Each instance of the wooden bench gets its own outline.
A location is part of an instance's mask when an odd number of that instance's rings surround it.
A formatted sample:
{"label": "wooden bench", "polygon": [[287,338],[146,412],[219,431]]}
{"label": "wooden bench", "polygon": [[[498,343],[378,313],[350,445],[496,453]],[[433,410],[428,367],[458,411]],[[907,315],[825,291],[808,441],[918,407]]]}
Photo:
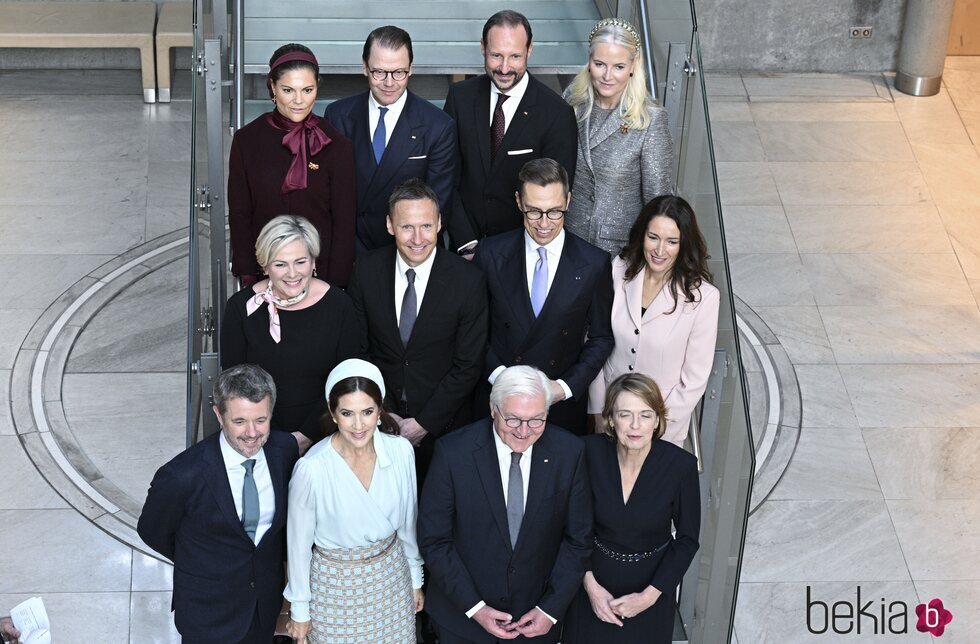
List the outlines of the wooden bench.
{"label": "wooden bench", "polygon": [[156,66],[158,97],[159,102],[170,102],[173,64],[172,57],[172,50],[177,47],[193,47],[192,2],[168,2],[161,4],[156,31]]}
{"label": "wooden bench", "polygon": [[27,2],[5,2],[0,2],[0,47],[15,48],[139,48],[142,76],[143,98],[148,103],[155,102],[156,88],[154,74],[154,31],[156,19],[156,2],[59,2],[49,1]]}

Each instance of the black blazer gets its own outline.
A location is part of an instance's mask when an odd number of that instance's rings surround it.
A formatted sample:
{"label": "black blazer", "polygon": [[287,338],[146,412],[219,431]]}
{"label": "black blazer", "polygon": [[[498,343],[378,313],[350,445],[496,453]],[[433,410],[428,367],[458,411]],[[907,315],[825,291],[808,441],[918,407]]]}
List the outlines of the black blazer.
{"label": "black blazer", "polygon": [[285,532],[288,484],[298,453],[296,440],[287,433],[271,432],[264,448],[275,492],[276,508],[272,524],[257,546],[247,537],[236,510],[216,433],[178,455],[158,470],[153,479],[136,529],[147,546],[174,562],[172,606],[177,629],[184,638],[220,642],[240,641],[250,628],[255,610],[264,629],[272,631],[281,606],[284,586]]}
{"label": "black blazer", "polygon": [[[399,334],[395,306],[395,246],[368,252],[357,260],[348,293],[352,298],[359,323],[361,353],[383,372],[391,409],[404,411],[436,438],[459,424],[456,417],[465,406],[465,422],[469,421],[469,400],[482,372],[487,343],[488,317],[485,280],[480,270],[467,261],[441,248],[437,248],[430,276],[415,325],[407,346],[403,345]],[[407,409],[401,401],[404,391]]]}
{"label": "black blazer", "polygon": [[549,421],[579,434],[584,432],[588,388],[615,346],[610,323],[613,292],[610,255],[566,230],[563,250],[551,289],[539,316],[535,318],[531,307],[525,260],[525,233],[522,229],[487,238],[478,245],[474,262],[485,271],[490,297],[491,325],[484,380],[498,367],[526,364],[539,368],[551,379],[562,379],[572,391],[573,398],[553,405],[549,411]]}
{"label": "black blazer", "polygon": [[379,165],[375,162],[368,117],[369,91],[333,102],[327,106],[324,116],[353,143],[357,186],[357,237],[369,249],[392,245],[394,241],[387,231],[388,198],[395,187],[409,178],[421,178],[437,193],[444,226],[450,218],[453,181],[456,158],[456,129],[451,117],[431,103],[407,90],[406,102]]}
{"label": "black blazer", "polygon": [[[516,620],[536,606],[560,621],[581,582],[592,545],[592,500],[581,440],[550,423],[534,446],[524,517],[515,548],[511,548],[504,495],[490,418],[486,418],[453,433],[437,442],[433,461],[422,492],[418,524],[418,542],[430,573],[425,609],[439,625],[472,642],[492,642],[496,641],[465,613],[481,601],[494,608],[511,613]],[[557,626],[546,635],[531,641],[557,642],[559,630]]]}
{"label": "black blazer", "polygon": [[449,231],[454,248],[472,241],[520,227],[522,218],[515,201],[519,170],[527,161],[538,158],[553,158],[565,168],[571,182],[575,176],[578,130],[573,109],[558,95],[528,73],[529,81],[524,95],[493,162],[490,156],[490,80],[485,74],[459,82],[450,87],[444,109],[456,122],[459,145],[458,176]]}

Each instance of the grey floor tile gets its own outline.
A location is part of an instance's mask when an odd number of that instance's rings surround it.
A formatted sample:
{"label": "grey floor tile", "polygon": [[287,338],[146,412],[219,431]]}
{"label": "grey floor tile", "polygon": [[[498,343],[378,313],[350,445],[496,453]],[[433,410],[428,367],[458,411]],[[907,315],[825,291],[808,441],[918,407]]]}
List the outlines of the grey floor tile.
{"label": "grey floor tile", "polygon": [[[894,602],[903,602],[908,606],[907,629],[915,634],[914,606],[920,601],[915,586],[910,582],[884,581],[843,582],[740,583],[735,616],[735,625],[741,641],[757,644],[786,644],[832,642],[874,642],[887,643],[906,638],[887,632],[881,619],[881,598],[885,598],[886,606]],[[834,633],[832,623],[828,625],[823,607],[817,601],[826,604],[828,613],[837,601],[864,606],[871,600],[874,615],[880,616],[876,623],[867,616],[861,619],[861,634],[857,633],[857,620],[839,620],[837,624],[840,631],[850,628],[850,633]],[[813,605],[810,609],[808,629],[807,600],[808,587]],[[897,605],[891,612],[886,609],[886,619],[899,612]],[[904,620],[897,619],[892,622],[897,631]],[[858,586],[862,595],[858,603]]]}
{"label": "grey floor tile", "polygon": [[924,254],[801,254],[805,273],[818,305],[852,305],[859,302],[868,305],[917,305],[927,302],[938,305],[970,305],[975,301],[955,255],[951,253]]}
{"label": "grey floor tile", "polygon": [[769,498],[773,500],[786,499],[811,500],[883,499],[860,429],[804,428],[801,432],[798,444],[786,471]]}
{"label": "grey floor tile", "polygon": [[980,155],[974,146],[967,144],[961,145],[927,142],[925,143],[913,143],[913,149],[920,168],[934,200],[938,204],[949,204],[968,205],[980,209],[980,191],[976,188],[980,183]]}
{"label": "grey floor tile", "polygon": [[816,306],[780,306],[778,307],[759,307],[755,310],[776,335],[794,364],[830,364],[835,362],[835,357],[826,333],[820,313]]}
{"label": "grey floor tile", "polygon": [[91,204],[72,208],[55,205],[41,205],[28,207],[4,205],[0,207],[0,254],[116,255],[143,242],[145,224],[147,215],[143,208],[131,205],[113,206]]}
{"label": "grey floor tile", "polygon": [[181,638],[173,623],[173,614],[170,610],[171,602],[171,592],[133,592],[131,598],[130,629],[130,644],[180,644]]}
{"label": "grey floor tile", "polygon": [[113,591],[128,592],[130,587],[132,549],[120,543],[95,526],[73,509],[58,510],[0,510],[0,524],[5,527],[0,533],[0,569],[5,570],[0,582],[0,593],[109,592]]}
{"label": "grey floor tile", "polygon": [[751,306],[810,305],[815,303],[803,270],[803,266],[799,255],[787,253],[752,254],[730,254],[731,277],[735,294]]}
{"label": "grey floor tile", "polygon": [[837,365],[796,365],[795,369],[801,391],[803,411],[802,422],[803,428],[838,428],[855,427],[857,423],[846,389]]}
{"label": "grey floor tile", "polygon": [[745,102],[724,102],[716,101],[709,104],[709,113],[712,124],[726,122],[751,122],[753,117],[749,104]]}
{"label": "grey floor tile", "polygon": [[908,140],[914,143],[925,142],[963,144],[970,144],[968,134],[946,89],[942,88],[939,94],[929,97],[914,97],[895,92],[895,109],[899,116]]}
{"label": "grey floor tile", "polygon": [[146,210],[145,239],[150,240],[180,229],[188,230],[190,216],[189,203],[183,205],[161,206],[149,205]]}
{"label": "grey floor tile", "polygon": [[[129,609],[130,594],[126,592],[54,592],[42,594],[42,599],[50,619],[52,640],[58,644],[86,644],[98,642],[121,644],[129,641],[130,620]],[[0,594],[0,604],[5,610],[31,597],[29,593]]]}
{"label": "grey floor tile", "polygon": [[[44,309],[0,309],[0,336],[3,340],[0,344],[0,369],[12,369],[19,347],[33,325]],[[36,304],[43,305],[43,301]]]}
{"label": "grey floor tile", "polygon": [[[131,285],[89,320],[73,348],[66,368],[67,372],[184,372],[187,357],[180,348],[186,341],[186,303],[187,293],[185,260],[162,270],[155,271]],[[119,320],[129,321],[125,329],[120,329]]]}
{"label": "grey floor tile", "polygon": [[[785,212],[797,244],[801,253],[935,253],[949,252],[951,248],[944,222],[934,204],[925,202],[910,205],[872,206],[847,205],[843,206],[786,206]],[[915,234],[909,234],[909,230],[915,230]]]}
{"label": "grey floor tile", "polygon": [[704,75],[706,89],[708,96],[714,97],[729,96],[746,96],[746,91],[739,74],[711,73],[709,72]]}
{"label": "grey floor tile", "polygon": [[80,205],[105,205],[112,207],[123,205],[141,208],[146,206],[147,184],[147,159],[131,161],[105,161],[95,164],[84,162],[48,161],[13,161],[0,159],[0,205],[32,206],[37,205],[58,205],[68,207],[76,207]]}
{"label": "grey floor tile", "polygon": [[712,138],[716,160],[724,162],[747,161],[765,161],[766,157],[755,124],[751,122],[717,122],[712,125]]}
{"label": "grey floor tile", "polygon": [[887,504],[913,580],[967,580],[980,581],[980,541],[976,538],[980,530],[980,500],[929,499],[925,500],[889,500]]}
{"label": "grey floor tile", "polygon": [[49,485],[39,472],[25,452],[17,436],[0,436],[0,452],[3,456],[3,474],[0,478],[0,509],[8,510],[29,509],[53,509],[68,508],[67,504]]}
{"label": "grey floor tile", "polygon": [[134,550],[133,557],[132,588],[133,592],[169,592],[173,585],[173,565]]}
{"label": "grey floor tile", "polygon": [[980,585],[975,581],[938,581],[916,580],[915,584],[921,603],[928,603],[937,598],[942,600],[944,608],[953,614],[953,621],[947,624],[942,637],[932,639],[938,644],[974,644],[980,629]]}
{"label": "grey floor tile", "polygon": [[954,427],[944,428],[928,427],[924,428],[867,428],[863,430],[864,438],[885,499],[980,499],[980,427]]}
{"label": "grey floor tile", "polygon": [[763,162],[719,162],[716,164],[719,186],[719,194],[723,207],[739,205],[781,205],[780,196],[768,164]]}
{"label": "grey floor tile", "polygon": [[920,203],[930,200],[930,193],[919,166],[914,163],[838,162],[779,162],[768,164],[784,205],[884,205]]}
{"label": "grey floor tile", "polygon": [[980,389],[980,364],[956,365],[913,365],[891,364],[887,365],[840,365],[839,369],[859,423],[863,427],[977,427],[977,393]]}
{"label": "grey floor tile", "polygon": [[0,436],[15,435],[15,430],[13,426],[13,422],[10,403],[10,391],[9,384],[12,372],[10,369],[0,369]]}
{"label": "grey floor tile", "polygon": [[767,97],[791,97],[832,98],[855,97],[874,98],[878,96],[878,90],[873,77],[847,74],[823,73],[789,73],[783,74],[761,73],[742,73],[742,80],[751,100],[763,100]]}
{"label": "grey floor tile", "polygon": [[768,500],[750,517],[744,551],[741,576],[742,582],[831,581],[909,581],[909,573],[883,500],[835,500],[813,501],[791,500]]}
{"label": "grey floor tile", "polygon": [[725,226],[728,253],[797,253],[797,246],[783,210],[781,206],[739,206],[731,205],[724,208],[723,212]]}
{"label": "grey floor tile", "polygon": [[[32,309],[52,302],[67,289],[93,269],[111,259],[112,255],[82,254],[10,255],[0,253],[0,273],[15,283],[34,283],[31,299],[9,298],[0,304],[0,309]],[[39,270],[43,270],[45,277],[43,281],[37,279]]]}
{"label": "grey floor tile", "polygon": [[24,122],[5,119],[0,125],[0,137],[4,142],[3,159],[26,161],[59,161],[88,162],[145,160],[147,153],[148,134],[146,125],[138,121],[130,121],[115,130],[110,137],[100,128],[86,127],[82,124],[55,119],[38,119],[29,127],[24,127]]}
{"label": "grey floor tile", "polygon": [[913,162],[914,158],[901,124],[889,122],[761,122],[757,127],[766,159],[770,161],[846,161],[895,162]]}
{"label": "grey floor tile", "polygon": [[[147,206],[161,207],[166,206],[177,206],[188,207],[190,198],[190,170],[189,163],[185,161],[158,161],[151,159],[149,163],[149,173],[147,199]],[[199,167],[198,180],[198,185],[206,183],[207,179],[206,169]]]}
{"label": "grey floor tile", "polygon": [[[134,373],[110,373],[106,374],[66,374],[63,386],[63,399],[66,416],[82,450],[106,477],[141,506],[151,479],[156,470],[184,448],[184,387],[185,375],[181,373],[138,374]],[[105,423],[106,417],[111,417],[114,423]]]}
{"label": "grey floor tile", "polygon": [[[189,163],[192,157],[191,140],[191,121],[174,122],[168,121],[155,121],[148,124],[149,146],[148,155],[152,161]],[[196,158],[206,158],[207,152],[207,141],[206,132],[199,131],[197,143]]]}
{"label": "grey floor tile", "polygon": [[820,312],[831,344],[839,364],[928,364],[973,363],[980,362],[980,313],[975,306],[919,305],[870,306],[866,304],[850,306],[820,306]]}
{"label": "grey floor tile", "polygon": [[766,122],[896,122],[899,118],[894,106],[889,103],[794,103],[779,102],[775,103],[753,102],[749,106],[754,120],[759,124]]}

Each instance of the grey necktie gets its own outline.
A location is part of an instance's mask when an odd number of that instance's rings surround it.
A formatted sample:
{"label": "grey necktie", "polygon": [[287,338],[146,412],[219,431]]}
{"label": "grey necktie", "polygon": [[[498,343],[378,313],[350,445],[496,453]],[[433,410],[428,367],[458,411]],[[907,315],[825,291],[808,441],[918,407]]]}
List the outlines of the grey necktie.
{"label": "grey necktie", "polygon": [[524,510],[523,476],[520,467],[522,453],[512,452],[507,494],[507,516],[512,548],[516,545],[522,521]]}
{"label": "grey necktie", "polygon": [[406,272],[406,277],[408,284],[402,300],[399,319],[399,331],[402,342],[406,347],[411,335],[417,315],[417,298],[414,283],[416,274],[414,270],[410,268]]}
{"label": "grey necktie", "polygon": [[260,510],[258,493],[253,474],[253,470],[255,463],[255,459],[247,459],[242,464],[246,471],[242,492],[242,505],[243,509],[242,524],[246,532],[250,539],[254,540],[259,521]]}

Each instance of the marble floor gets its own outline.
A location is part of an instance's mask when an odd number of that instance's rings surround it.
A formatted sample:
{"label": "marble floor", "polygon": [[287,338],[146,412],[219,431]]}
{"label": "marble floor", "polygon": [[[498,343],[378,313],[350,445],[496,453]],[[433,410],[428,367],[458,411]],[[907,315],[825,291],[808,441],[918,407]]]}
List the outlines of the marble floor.
{"label": "marble floor", "polygon": [[[855,596],[916,604],[940,596],[955,618],[941,642],[970,642],[980,627],[980,404],[976,403],[980,372],[980,58],[950,58],[941,95],[917,100],[894,92],[887,76],[732,74],[707,77],[734,286],[743,319],[754,320],[759,342],[796,391],[797,440],[779,444],[789,466],[769,479],[750,519],[736,620],[739,643],[830,641],[806,634],[806,589],[828,604]],[[0,73],[0,269],[14,284],[33,277],[31,295],[0,301],[0,613],[27,596],[42,594],[53,618],[58,643],[178,642],[168,611],[171,567],[147,553],[132,529],[150,475],[183,445],[184,275],[191,112],[185,93],[170,104],[142,105],[137,72]],[[746,364],[752,391],[764,391],[761,364]],[[832,641],[878,640],[866,634]]]}

